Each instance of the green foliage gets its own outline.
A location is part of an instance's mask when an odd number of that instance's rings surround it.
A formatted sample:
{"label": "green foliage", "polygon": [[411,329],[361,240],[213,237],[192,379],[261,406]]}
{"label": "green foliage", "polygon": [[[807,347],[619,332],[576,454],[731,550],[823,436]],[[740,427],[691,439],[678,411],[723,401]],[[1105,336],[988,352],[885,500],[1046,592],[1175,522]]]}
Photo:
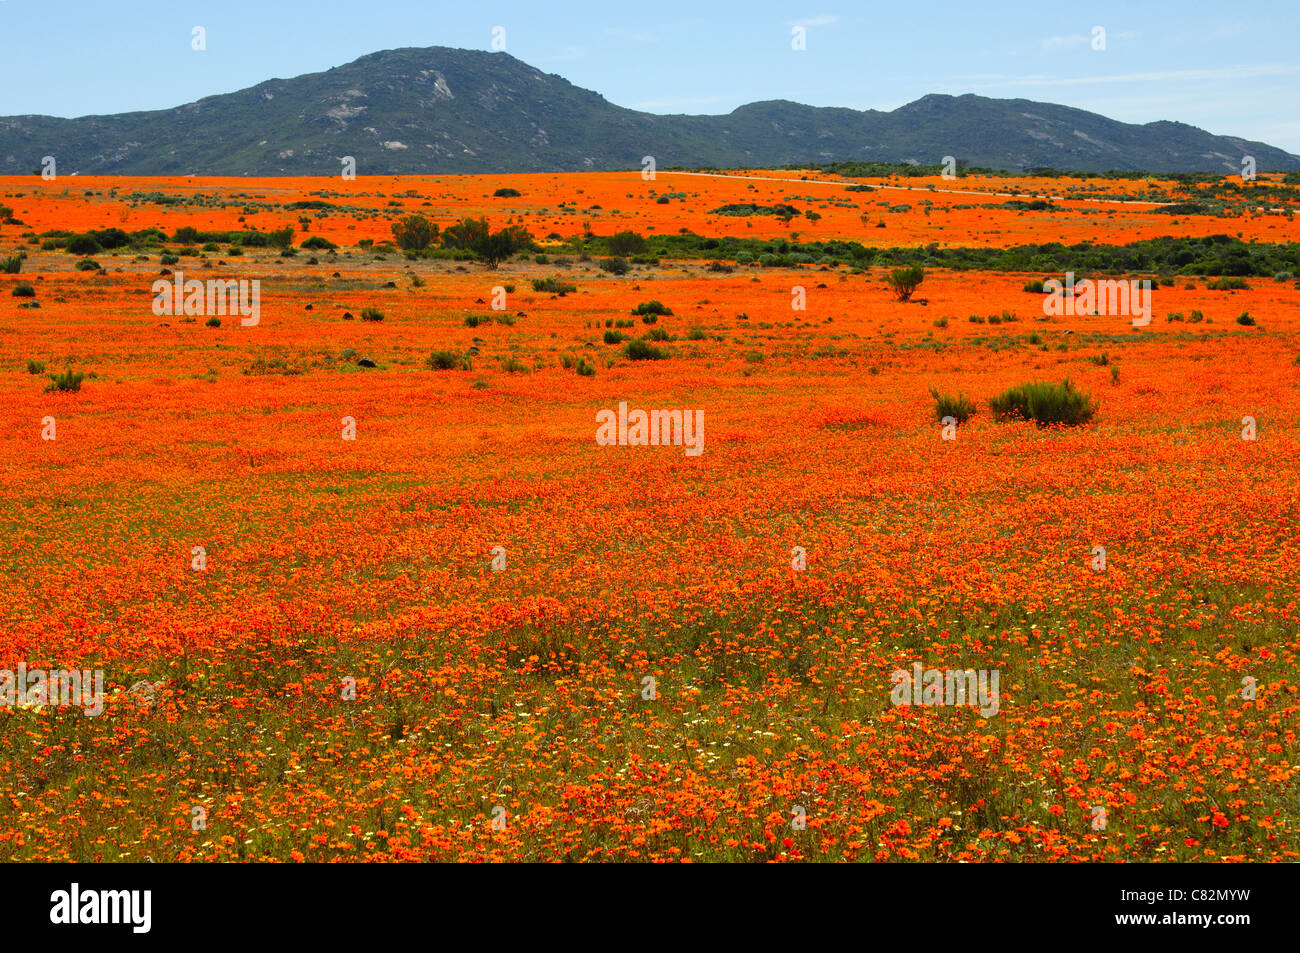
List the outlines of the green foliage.
{"label": "green foliage", "polygon": [[361,320],[371,322],[378,322],[384,320],[384,313],[373,307],[367,307],[361,310]]}
{"label": "green foliage", "polygon": [[624,355],[631,360],[659,360],[669,357],[668,351],[664,348],[659,347],[643,339],[633,339],[624,347]]}
{"label": "green foliage", "polygon": [[503,187],[494,191],[493,196],[496,197],[518,197],[522,194],[518,190],[508,187]]}
{"label": "green foliage", "polygon": [[467,354],[463,356],[452,350],[440,349],[433,351],[426,360],[426,367],[435,370],[450,370],[457,369],[469,371],[473,369],[472,360]]}
{"label": "green foliage", "polygon": [[301,248],[309,250],[332,250],[338,247],[335,243],[321,236],[317,235],[308,238],[301,243]]}
{"label": "green foliage", "polygon": [[274,247],[281,249],[283,251],[289,250],[294,234],[294,230],[290,225],[285,227],[271,231],[266,234],[267,241]]}
{"label": "green foliage", "polygon": [[413,214],[391,224],[390,228],[398,246],[404,250],[417,251],[424,249],[438,239],[439,227],[421,215]]}
{"label": "green foliage", "polygon": [[626,340],[626,336],[621,331],[615,330],[606,330],[603,334],[603,340],[606,345],[614,345],[619,344]]}
{"label": "green foliage", "polygon": [[534,291],[554,294],[562,297],[567,294],[576,292],[578,289],[576,285],[563,281],[556,277],[550,277],[543,279],[534,279],[531,284]]}
{"label": "green foliage", "polygon": [[763,206],[752,203],[732,203],[709,210],[709,214],[715,214],[734,217],[746,217],[756,215],[769,215],[788,219],[800,214],[798,209],[788,204],[778,204],[771,206]]}
{"label": "green foliage", "polygon": [[632,314],[644,316],[672,316],[674,311],[657,300],[652,300],[638,304],[632,311]]}
{"label": "green foliage", "polygon": [[80,372],[74,372],[69,369],[60,374],[48,374],[51,383],[45,387],[45,391],[74,392],[80,391],[82,382],[86,375]]}
{"label": "green foliage", "polygon": [[45,362],[34,360],[29,360],[27,363],[27,370],[29,374],[36,375],[43,373],[45,370],[46,366]]}
{"label": "green foliage", "polygon": [[21,271],[23,259],[22,255],[14,255],[4,258],[0,258],[0,273],[7,274],[17,274]]}
{"label": "green foliage", "polygon": [[907,302],[924,279],[924,271],[919,265],[894,269],[886,279],[897,300]]}
{"label": "green foliage", "polygon": [[103,246],[92,236],[88,234],[74,236],[69,239],[65,247],[66,252],[75,255],[84,256],[94,254],[103,250]]}
{"label": "green foliage", "polygon": [[1243,278],[1237,277],[1223,277],[1207,282],[1206,286],[1207,290],[1247,290],[1251,287]]}
{"label": "green foliage", "polygon": [[468,250],[484,261],[490,269],[495,269],[499,263],[522,251],[533,248],[532,236],[521,226],[510,226],[492,233],[485,218],[467,218],[442,230],[441,241],[444,248]]}
{"label": "green foliage", "polygon": [[1033,382],[1015,386],[992,398],[989,403],[994,415],[999,419],[1016,418],[1035,421],[1039,426],[1059,424],[1073,426],[1084,424],[1091,420],[1095,414],[1097,406],[1092,396],[1077,390],[1067,378],[1063,383]]}
{"label": "green foliage", "polygon": [[648,246],[645,238],[637,232],[626,230],[615,234],[606,239],[606,249],[610,255],[622,257],[644,254]]}
{"label": "green foliage", "polygon": [[615,257],[602,260],[599,266],[601,270],[620,276],[628,273],[631,267],[625,258]]}
{"label": "green foliage", "polygon": [[976,404],[960,393],[953,395],[939,393],[936,388],[931,388],[930,393],[934,401],[934,416],[936,420],[941,421],[946,417],[952,417],[957,423],[962,424],[968,421],[976,412]]}
{"label": "green foliage", "polygon": [[36,296],[36,292],[33,286],[29,283],[25,282],[21,282],[14,286],[11,292],[11,296],[15,297],[32,298]]}
{"label": "green foliage", "polygon": [[1248,326],[1255,326],[1256,322],[1255,318],[1247,312],[1243,312],[1235,318],[1237,325]]}

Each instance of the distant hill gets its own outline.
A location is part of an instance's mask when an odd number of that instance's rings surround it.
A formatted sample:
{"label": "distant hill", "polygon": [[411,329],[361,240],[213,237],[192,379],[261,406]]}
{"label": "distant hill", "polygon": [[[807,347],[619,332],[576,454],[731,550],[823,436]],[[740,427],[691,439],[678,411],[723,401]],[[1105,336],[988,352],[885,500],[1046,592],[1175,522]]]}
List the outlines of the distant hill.
{"label": "distant hill", "polygon": [[503,54],[436,47],[381,51],[323,72],[267,81],[251,88],[164,110],[65,119],[37,116],[0,117],[0,174],[33,173],[47,154],[56,156],[60,173],[143,175],[338,175],[342,156],[355,156],[358,174],[532,172],[639,168],[643,155],[654,155],[658,167],[761,167],[851,160],[938,163],[947,154],[974,166],[1016,170],[1038,167],[1087,171],[1126,170],[1238,173],[1245,155],[1254,156],[1259,172],[1300,170],[1300,157],[1263,143],[1209,133],[1175,121],[1130,125],[1077,109],[1032,101],[932,94],[890,112],[807,106],[785,101],[754,102],[723,116],[654,115],[613,105],[604,98]]}

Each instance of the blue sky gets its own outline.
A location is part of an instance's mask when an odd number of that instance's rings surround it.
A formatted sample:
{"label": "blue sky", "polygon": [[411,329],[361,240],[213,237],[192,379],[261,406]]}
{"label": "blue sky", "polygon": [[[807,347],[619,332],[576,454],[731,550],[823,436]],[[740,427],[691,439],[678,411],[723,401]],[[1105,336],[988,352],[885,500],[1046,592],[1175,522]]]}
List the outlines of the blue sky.
{"label": "blue sky", "polygon": [[[1048,2],[885,3],[787,2],[609,2],[450,3],[409,0],[223,0],[214,3],[189,0],[0,0],[0,115],[36,113],[69,116],[169,107],[273,78],[323,70],[383,48],[437,45],[489,49],[494,26],[504,27],[507,53],[623,105],[655,112],[721,113],[755,100],[782,98],[818,105],[891,109],[931,92],[1056,101],[1134,123],[1167,118],[1300,151],[1300,58],[1293,46],[1300,24],[1300,0],[1052,3]],[[206,30],[206,51],[191,49],[192,27]],[[806,50],[790,48],[795,25],[806,29]],[[1093,28],[1106,29],[1106,50],[1093,50]]]}

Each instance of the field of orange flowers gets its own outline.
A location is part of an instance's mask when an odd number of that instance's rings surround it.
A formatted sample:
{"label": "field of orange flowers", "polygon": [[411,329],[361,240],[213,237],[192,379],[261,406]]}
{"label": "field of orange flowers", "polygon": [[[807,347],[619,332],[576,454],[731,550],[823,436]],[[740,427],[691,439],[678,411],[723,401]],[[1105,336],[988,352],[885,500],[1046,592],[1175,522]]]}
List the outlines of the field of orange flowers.
{"label": "field of orange flowers", "polygon": [[[526,227],[542,245],[585,231],[853,239],[864,244],[986,246],[1228,233],[1269,243],[1300,240],[1290,212],[1176,219],[1121,200],[1067,201],[1048,213],[985,206],[1062,187],[1037,180],[909,180],[851,194],[819,172],[757,171],[744,176],[603,174],[267,180],[1,178],[0,258],[26,250],[21,272],[0,277],[0,667],[103,669],[107,698],[102,716],[53,705],[0,705],[0,860],[1285,861],[1300,857],[1297,743],[1300,649],[1300,292],[1293,281],[1252,278],[1242,290],[1210,290],[1202,277],[1156,288],[1150,326],[1102,315],[1046,317],[1024,274],[928,271],[914,301],[896,301],[878,268],[738,265],[729,271],[666,259],[616,275],[563,252],[484,265],[383,251],[394,217],[417,212],[445,226],[466,214]],[[184,248],[169,271],[262,282],[258,324],[153,313],[159,252],[103,251],[92,268],[23,234],[110,228],[272,229],[285,224],[339,244],[332,252]],[[1069,380],[1098,400],[1092,423],[1062,430],[993,419],[987,398],[1026,380]],[[1000,672],[998,710],[892,704],[891,673],[913,667]],[[597,414],[620,405],[701,413],[704,448],[599,445]],[[645,333],[635,307],[662,301],[665,360],[629,360],[606,332]],[[797,202],[822,212],[815,221],[709,214],[729,202]],[[969,395],[979,410],[944,441],[930,389]],[[80,391],[46,391],[47,372],[85,372]],[[551,276],[578,286],[565,296],[532,289]],[[429,365],[434,350],[465,358],[445,370]],[[1140,200],[1147,183],[1105,183]],[[332,204],[305,214],[285,205],[316,199]]]}

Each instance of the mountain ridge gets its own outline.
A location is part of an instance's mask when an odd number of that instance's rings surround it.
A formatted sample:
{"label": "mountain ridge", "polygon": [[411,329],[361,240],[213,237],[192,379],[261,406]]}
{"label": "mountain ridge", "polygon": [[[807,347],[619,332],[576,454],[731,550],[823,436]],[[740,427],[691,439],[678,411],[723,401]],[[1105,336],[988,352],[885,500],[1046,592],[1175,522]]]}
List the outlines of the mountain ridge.
{"label": "mountain ridge", "polygon": [[502,53],[436,47],[379,50],[321,72],[278,78],[167,109],[67,118],[32,115],[0,117],[0,174],[25,174],[39,169],[43,156],[54,155],[60,174],[298,176],[339,174],[344,156],[354,156],[359,175],[592,171],[640,168],[642,156],[653,155],[659,167],[762,167],[843,161],[939,163],[946,154],[974,166],[1014,170],[1048,167],[1064,171],[1241,172],[1243,156],[1253,156],[1259,172],[1300,170],[1300,157],[1261,142],[1214,134],[1172,119],[1129,125],[1074,107],[1025,100],[931,93],[891,111],[812,106],[781,99],[747,103],[723,115],[651,114],[612,104],[603,96]]}

